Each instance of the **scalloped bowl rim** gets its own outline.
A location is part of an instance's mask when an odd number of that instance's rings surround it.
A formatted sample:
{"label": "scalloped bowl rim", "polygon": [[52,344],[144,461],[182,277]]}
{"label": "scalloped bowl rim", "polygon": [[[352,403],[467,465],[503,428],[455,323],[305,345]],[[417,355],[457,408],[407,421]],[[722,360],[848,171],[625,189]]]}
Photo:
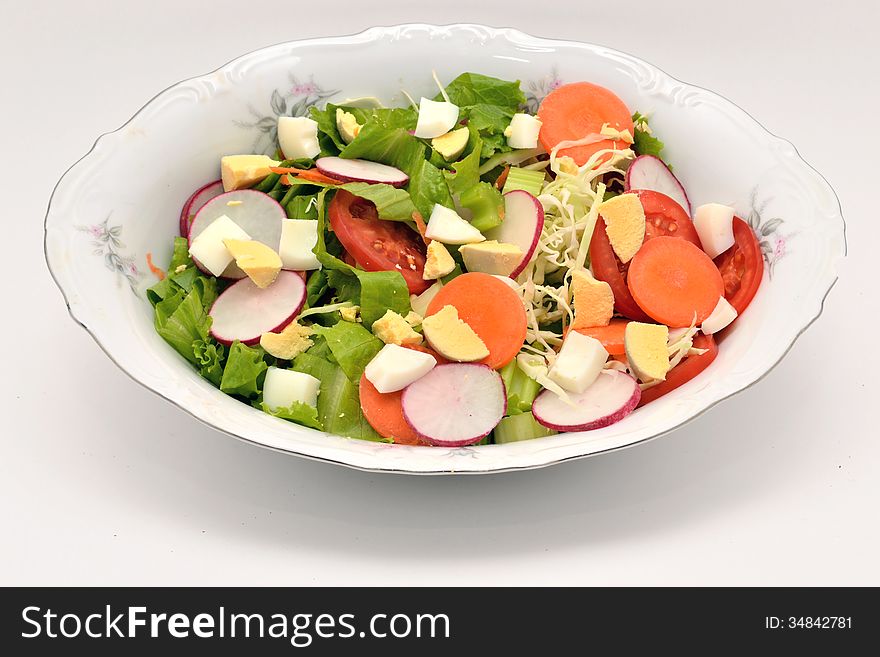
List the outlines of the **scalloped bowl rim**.
{"label": "scalloped bowl rim", "polygon": [[[118,128],[100,135],[87,153],[68,168],[56,184],[49,201],[44,224],[44,252],[49,270],[64,299],[72,319],[86,330],[112,361],[133,380],[211,428],[243,441],[276,451],[366,471],[411,474],[480,474],[533,469],[632,447],[675,431],[723,401],[760,381],[782,360],[805,330],[823,313],[824,302],[837,280],[837,264],[846,253],[846,226],[836,193],[824,177],[804,160],[791,142],[772,133],[747,112],[723,96],[700,86],[685,83],[643,60],[615,49],[578,41],[538,38],[512,28],[494,28],[473,24],[432,25],[413,23],[374,27],[352,35],[314,38],[284,42],[251,51],[232,60],[208,73],[183,80],[164,89],[152,97],[129,119]],[[617,58],[644,67],[658,79],[704,95],[729,106],[747,118],[766,138],[790,150],[790,155],[817,177],[837,204],[833,219],[839,221],[840,248],[829,256],[829,277],[823,281],[818,306],[798,328],[780,355],[736,389],[706,401],[689,416],[673,425],[624,443],[608,440],[600,447],[591,448],[587,433],[571,433],[549,438],[503,445],[477,446],[452,450],[368,443],[331,435],[324,437],[328,442],[326,451],[311,444],[271,444],[220,425],[211,419],[204,408],[192,408],[143,381],[116,357],[89,325],[80,302],[71,301],[71,292],[62,275],[63,265],[51,253],[50,240],[56,197],[68,178],[98,150],[106,139],[119,133],[136,120],[156,101],[177,88],[208,81],[211,76],[273,49],[302,46],[334,46],[368,43],[401,34],[426,32],[431,36],[452,34],[458,31],[472,32],[488,40],[503,39],[510,44],[547,48],[584,49],[600,56]],[[584,439],[559,445],[557,438],[573,436]],[[216,391],[226,402],[248,409],[245,405]],[[286,423],[294,434],[298,431],[317,433],[312,430]],[[371,446],[368,452],[360,448],[365,444]]]}

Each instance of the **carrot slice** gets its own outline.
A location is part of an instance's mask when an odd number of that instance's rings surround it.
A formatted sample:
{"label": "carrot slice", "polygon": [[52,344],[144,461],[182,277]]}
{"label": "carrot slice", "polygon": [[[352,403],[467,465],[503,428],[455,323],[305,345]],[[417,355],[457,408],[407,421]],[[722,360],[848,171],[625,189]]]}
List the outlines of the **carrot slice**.
{"label": "carrot slice", "polygon": [[627,281],[629,290],[637,304],[654,320],[672,327],[686,327],[695,321],[698,325],[713,311],[724,291],[723,281],[717,268],[707,254],[690,242],[676,237],[661,236],[646,241],[631,261]]}
{"label": "carrot slice", "polygon": [[146,260],[148,267],[153,274],[160,281],[166,279],[166,272],[159,267],[155,265],[153,261],[151,252],[146,252]]}
{"label": "carrot slice", "polygon": [[360,404],[365,417],[371,426],[381,435],[386,438],[392,439],[395,443],[411,445],[428,445],[416,433],[405,420],[401,403],[402,391],[381,394],[363,374],[359,386]]}
{"label": "carrot slice", "polygon": [[[308,181],[332,185],[338,185],[343,184],[342,181],[329,177],[315,169],[298,169],[290,167],[270,167],[270,171],[277,174],[285,174],[294,176]],[[282,177],[281,182],[290,185],[289,181]]]}
{"label": "carrot slice", "polygon": [[431,240],[426,237],[427,227],[424,220],[422,216],[417,210],[412,213],[412,217],[416,226],[417,230],[426,246],[428,245]]}
{"label": "carrot slice", "polygon": [[424,353],[428,354],[432,356],[436,359],[438,365],[445,364],[451,362],[445,358],[429,347],[428,347],[423,344],[421,345],[404,345],[404,348],[415,350]]}
{"label": "carrot slice", "polygon": [[601,342],[603,346],[610,355],[621,355],[625,354],[624,340],[625,328],[630,320],[626,319],[615,318],[606,326],[586,327],[582,327],[575,329],[579,333],[595,339]]}
{"label": "carrot slice", "polygon": [[[628,130],[632,136],[634,128],[630,112],[622,100],[608,89],[588,82],[579,82],[561,86],[549,94],[540,105],[538,116],[542,123],[538,139],[548,153],[560,142],[582,139],[592,134],[598,134],[605,123],[616,130]],[[579,166],[585,164],[594,153],[606,149],[624,150],[630,145],[622,140],[605,139],[590,144],[561,149],[557,154],[572,157]]]}
{"label": "carrot slice", "polygon": [[433,315],[447,305],[452,305],[457,309],[459,317],[471,327],[483,341],[489,350],[489,356],[479,362],[495,369],[501,368],[513,359],[520,350],[526,337],[527,319],[521,298],[508,285],[491,275],[478,272],[470,272],[457,277],[442,287],[429,305],[427,315]]}

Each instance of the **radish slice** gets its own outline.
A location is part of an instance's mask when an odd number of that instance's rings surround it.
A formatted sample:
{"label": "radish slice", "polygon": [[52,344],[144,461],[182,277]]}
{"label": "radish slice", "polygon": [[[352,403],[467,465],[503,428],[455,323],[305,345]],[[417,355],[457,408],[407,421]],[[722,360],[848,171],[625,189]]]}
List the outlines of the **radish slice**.
{"label": "radish slice", "polygon": [[221,179],[207,184],[196,190],[187,200],[183,206],[181,211],[179,223],[180,236],[188,237],[191,225],[197,212],[209,201],[214,198],[223,193],[223,187]]}
{"label": "radish slice", "polygon": [[625,176],[625,191],[642,189],[656,191],[670,197],[680,205],[690,216],[692,212],[690,202],[683,186],[660,158],[650,155],[641,155],[633,160],[628,169]]}
{"label": "radish slice", "polygon": [[[208,201],[196,214],[189,231],[188,239],[190,247],[196,237],[220,216],[226,215],[246,232],[252,240],[261,242],[277,252],[279,252],[283,222],[286,217],[286,213],[280,204],[264,193],[248,189],[223,193]],[[244,273],[233,261],[222,274],[222,278],[241,279],[246,277]],[[205,269],[196,261],[198,267],[207,273]]]}
{"label": "radish slice", "polygon": [[486,239],[517,245],[523,253],[522,259],[508,276],[515,279],[523,270],[531,260],[537,246],[544,224],[544,211],[542,206],[535,196],[523,190],[514,190],[504,195],[505,209],[504,218],[500,225],[485,232]]}
{"label": "radish slice", "polygon": [[470,363],[450,363],[436,366],[427,374],[404,389],[402,396],[402,407],[405,419],[418,435],[436,446],[457,447],[476,443],[491,432],[506,412],[506,390],[500,374],[485,365]]}
{"label": "radish slice", "polygon": [[384,183],[396,187],[403,187],[409,180],[408,174],[394,167],[361,159],[348,159],[337,157],[323,157],[316,160],[315,165],[320,172],[329,177],[346,182]]}
{"label": "radish slice", "polygon": [[625,373],[615,370],[603,370],[595,381],[582,393],[569,395],[570,404],[551,391],[546,390],[539,394],[533,404],[532,412],[536,420],[543,426],[560,431],[583,431],[596,429],[608,426],[622,419],[635,409],[641,397],[641,391],[635,379]]}
{"label": "radish slice", "polygon": [[209,313],[212,319],[211,335],[224,345],[231,345],[236,339],[249,346],[258,343],[263,333],[279,331],[289,324],[300,312],[307,297],[306,286],[301,276],[297,272],[281,271],[273,284],[263,289],[259,288],[248,277],[236,282],[226,289],[215,301]]}

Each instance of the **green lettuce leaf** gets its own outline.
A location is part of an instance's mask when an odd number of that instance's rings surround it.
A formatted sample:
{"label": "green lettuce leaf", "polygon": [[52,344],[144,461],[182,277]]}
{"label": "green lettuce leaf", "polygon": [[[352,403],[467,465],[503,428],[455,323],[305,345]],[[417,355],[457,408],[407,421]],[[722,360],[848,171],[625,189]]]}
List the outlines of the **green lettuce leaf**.
{"label": "green lettuce leaf", "polygon": [[306,286],[307,292],[307,296],[306,309],[311,308],[316,306],[329,289],[328,280],[328,270],[320,269],[311,272],[308,278]]}
{"label": "green lettuce leaf", "polygon": [[336,361],[351,381],[359,382],[365,367],[382,348],[384,344],[361,324],[341,321],[332,326],[326,327],[315,325],[313,329],[317,335],[323,336]]}
{"label": "green lettuce leaf", "polygon": [[281,408],[271,409],[263,402],[261,401],[255,405],[269,415],[276,417],[319,430],[323,430],[323,426],[318,416],[317,408],[313,407],[301,402],[294,402],[289,408]]}
{"label": "green lettuce leaf", "polygon": [[[336,111],[340,106],[344,110],[354,115],[359,124],[363,126],[368,122],[372,122],[387,128],[402,128],[406,130],[414,129],[417,121],[417,112],[412,108],[356,108],[328,103],[323,110],[313,106],[310,110],[310,117],[318,123],[319,137],[323,152],[326,148],[329,154],[336,154],[345,149],[347,145],[339,133],[336,122]],[[321,135],[327,136],[325,141],[320,139]]]}
{"label": "green lettuce leaf", "polygon": [[[521,90],[519,81],[507,81],[480,74],[467,72],[461,74],[446,86],[445,90],[451,102],[461,107],[482,104],[503,108],[513,112],[526,102],[525,96]],[[438,95],[434,100],[442,100],[442,96]]]}
{"label": "green lettuce leaf", "polygon": [[334,364],[307,352],[299,355],[293,362],[293,369],[314,376],[321,381],[317,407],[317,415],[325,431],[353,438],[387,442],[369,424],[364,417],[360,406],[358,385],[349,379],[339,365]]}
{"label": "green lettuce leaf", "polygon": [[468,126],[476,130],[481,138],[481,158],[485,160],[497,152],[506,152],[512,150],[508,144],[503,133],[509,124],[514,112],[495,106],[481,104],[462,108],[462,114],[468,119]]}
{"label": "green lettuce leaf", "polygon": [[423,159],[415,167],[407,172],[410,177],[407,189],[414,205],[426,221],[430,215],[436,203],[447,207],[454,208],[454,203],[442,171],[427,160]]}
{"label": "green lettuce leaf", "polygon": [[340,157],[364,159],[394,166],[409,174],[421,160],[425,159],[425,145],[419,140],[411,135],[406,129],[399,127],[388,127],[376,121],[371,121],[364,125],[357,137],[341,151]]}
{"label": "green lettuce leaf", "polygon": [[463,155],[460,159],[452,164],[449,171],[443,171],[449,190],[455,194],[460,194],[479,182],[480,178],[479,172],[482,149],[482,139],[477,129],[469,125],[469,139]]}
{"label": "green lettuce leaf", "polygon": [[[317,207],[316,194],[302,194],[291,196],[288,200],[282,199],[281,204],[284,208],[288,218],[313,220],[317,218]],[[296,187],[291,187],[292,191]]]}
{"label": "green lettuce leaf", "polygon": [[195,266],[189,253],[189,246],[187,238],[178,236],[174,238],[172,257],[169,266],[169,273],[173,273],[179,266],[184,265],[187,267]]}
{"label": "green lettuce leaf", "polygon": [[340,302],[349,301],[358,306],[360,302],[360,282],[355,275],[338,270],[327,270],[327,280],[329,287],[334,288],[336,300]]}
{"label": "green lettuce leaf", "polygon": [[356,275],[360,285],[360,293],[359,297],[360,313],[365,326],[372,327],[373,322],[380,318],[390,309],[404,316],[411,310],[409,290],[405,280],[399,271],[389,271],[367,272],[356,269]]}
{"label": "green lettuce leaf", "polygon": [[166,315],[170,315],[183,298],[181,287],[175,283],[171,277],[166,277],[146,290],[146,296],[150,303],[155,307],[161,302],[167,298],[178,295],[178,299],[174,305],[170,310],[166,310]]}
{"label": "green lettuce leaf", "polygon": [[220,389],[224,392],[250,398],[256,397],[261,391],[262,382],[268,367],[263,358],[265,352],[259,347],[249,347],[235,340],[229,349],[229,353],[220,383]]}
{"label": "green lettuce leaf", "polygon": [[[634,141],[633,148],[637,155],[652,155],[656,157],[662,157],[660,155],[664,148],[664,143],[652,134],[649,133],[636,127],[633,134]],[[634,124],[638,125],[643,123],[647,124],[647,118],[636,111],[632,117]]]}
{"label": "green lettuce leaf", "polygon": [[416,208],[407,190],[397,188],[386,184],[373,184],[361,182],[342,184],[341,188],[357,196],[370,201],[375,205],[380,219],[396,221],[411,221]]}
{"label": "green lettuce leaf", "polygon": [[185,358],[191,362],[198,364],[193,349],[193,343],[207,338],[210,329],[211,321],[204,306],[198,289],[194,287],[189,293],[185,293],[179,286],[176,291],[155,305],[155,327],[160,336]]}
{"label": "green lettuce leaf", "polygon": [[224,358],[225,352],[224,347],[211,338],[205,339],[197,340],[192,344],[192,348],[195,359],[195,364],[199,369],[199,374],[208,380],[214,385],[219,388],[224,370]]}
{"label": "green lettuce leaf", "polygon": [[426,145],[400,127],[390,128],[372,120],[366,124],[357,137],[340,153],[340,157],[365,159],[397,167],[406,173],[410,178],[406,188],[415,207],[424,217],[428,217],[436,202],[449,207],[454,207],[451,195],[441,170],[426,159]]}

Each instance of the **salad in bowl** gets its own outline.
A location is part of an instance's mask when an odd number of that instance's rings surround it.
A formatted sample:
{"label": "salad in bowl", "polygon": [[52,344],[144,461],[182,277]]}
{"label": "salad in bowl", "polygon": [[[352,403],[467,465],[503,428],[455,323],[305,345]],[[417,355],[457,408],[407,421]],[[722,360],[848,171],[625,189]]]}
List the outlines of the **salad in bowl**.
{"label": "salad in bowl", "polygon": [[761,236],[725,202],[692,205],[647,117],[626,104],[613,90],[588,80],[558,84],[537,103],[528,104],[520,82],[467,71],[442,84],[435,73],[436,96],[409,99],[408,106],[386,107],[375,97],[363,97],[312,106],[305,116],[280,116],[272,129],[274,154],[227,152],[216,163],[218,179],[200,186],[184,204],[167,269],[150,263],[157,281],[147,289],[157,333],[206,380],[228,395],[277,418],[344,437],[395,444],[450,447],[516,442],[608,427],[696,377],[711,377],[719,337],[747,310],[765,275]]}

